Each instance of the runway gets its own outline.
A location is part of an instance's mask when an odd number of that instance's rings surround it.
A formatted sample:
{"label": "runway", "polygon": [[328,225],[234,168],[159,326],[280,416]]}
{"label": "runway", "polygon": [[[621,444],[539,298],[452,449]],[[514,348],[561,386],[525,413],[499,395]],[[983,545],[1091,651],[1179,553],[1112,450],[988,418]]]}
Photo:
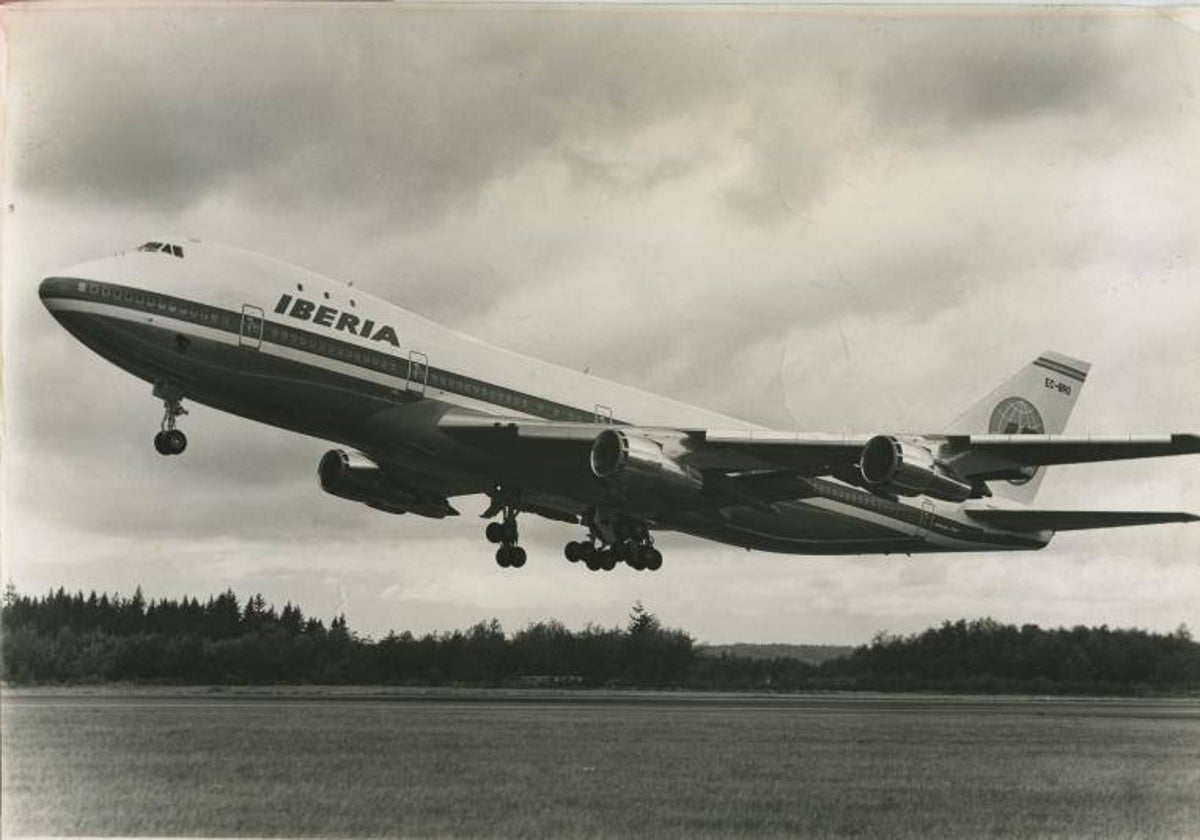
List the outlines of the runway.
{"label": "runway", "polygon": [[333,688],[162,688],[126,690],[106,688],[12,690],[3,692],[4,834],[295,836],[749,836],[776,835],[890,837],[1037,836],[1186,836],[1200,824],[1200,701],[834,694],[788,695],[602,691]]}
{"label": "runway", "polygon": [[1010,715],[1015,714],[1200,719],[1200,698],[1103,698],[1089,697],[851,693],[782,694],[663,691],[485,689],[431,689],[352,687],[240,687],[101,689],[80,688],[67,690],[55,688],[4,690],[0,699],[11,706],[120,708],[125,707],[252,705],[286,707],[336,705],[431,705],[445,708],[493,706],[511,710],[601,706],[622,706],[676,711],[720,709],[729,712],[785,711],[808,713]]}

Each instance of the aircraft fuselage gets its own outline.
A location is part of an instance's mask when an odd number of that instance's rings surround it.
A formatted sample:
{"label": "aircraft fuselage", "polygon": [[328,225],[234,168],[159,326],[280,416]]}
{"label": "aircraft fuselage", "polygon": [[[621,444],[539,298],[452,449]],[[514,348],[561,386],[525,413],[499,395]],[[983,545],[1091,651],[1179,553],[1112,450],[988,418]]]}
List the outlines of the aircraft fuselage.
{"label": "aircraft fuselage", "polygon": [[425,491],[446,496],[491,492],[498,486],[516,488],[539,509],[571,518],[589,506],[647,518],[655,526],[747,548],[802,554],[860,554],[1041,548],[1048,535],[1011,532],[979,526],[947,503],[923,497],[907,500],[884,497],[830,478],[806,479],[803,497],[765,505],[678,505],[660,498],[631,495],[596,477],[584,458],[546,459],[531,457],[518,446],[484,450],[446,434],[437,422],[448,411],[468,411],[496,417],[669,428],[759,429],[752,424],[483,344],[350,286],[277,261],[232,248],[189,242],[170,250],[134,251],[72,267],[42,281],[39,293],[48,309],[74,336],[112,363],[151,383],[168,383],[188,399],[249,419],[352,447]]}

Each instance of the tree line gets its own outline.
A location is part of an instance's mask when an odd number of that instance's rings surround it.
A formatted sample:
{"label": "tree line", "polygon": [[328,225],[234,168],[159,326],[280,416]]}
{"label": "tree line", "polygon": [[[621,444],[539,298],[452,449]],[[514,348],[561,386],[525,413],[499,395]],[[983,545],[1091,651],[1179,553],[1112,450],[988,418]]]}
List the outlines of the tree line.
{"label": "tree line", "polygon": [[663,626],[657,617],[637,603],[624,627],[603,628],[593,624],[574,632],[555,620],[536,622],[508,635],[495,618],[461,630],[420,635],[393,632],[378,641],[352,632],[342,614],[325,623],[289,603],[279,611],[258,593],[243,602],[230,590],[202,601],[195,598],[147,600],[139,589],[130,597],[52,591],[34,598],[7,587],[0,610],[0,677],[8,685],[123,681],[180,684],[330,684],[621,687],[786,691],[812,690],[949,691],[1118,694],[1200,691],[1200,647],[1184,626],[1171,635],[1108,627],[1043,629],[1035,625],[1013,626],[986,619],[950,622],[907,637],[881,633],[846,656],[815,664],[788,657],[758,658],[704,655],[688,632]]}

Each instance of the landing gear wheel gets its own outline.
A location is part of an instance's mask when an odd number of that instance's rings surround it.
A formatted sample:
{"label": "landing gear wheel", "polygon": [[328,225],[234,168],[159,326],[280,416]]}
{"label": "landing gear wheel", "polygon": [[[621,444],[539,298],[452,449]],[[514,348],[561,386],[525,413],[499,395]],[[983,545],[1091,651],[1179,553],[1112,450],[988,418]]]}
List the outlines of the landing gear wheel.
{"label": "landing gear wheel", "polygon": [[155,436],[154,443],[156,451],[163,455],[178,455],[186,449],[187,439],[183,432],[176,428],[177,418],[188,413],[182,405],[183,392],[175,385],[166,381],[155,382],[153,394],[163,400],[164,412],[160,430]]}
{"label": "landing gear wheel", "polygon": [[511,564],[511,547],[506,544],[501,546],[496,550],[495,558],[498,565],[503,568],[508,568]]}
{"label": "landing gear wheel", "polygon": [[567,543],[564,548],[564,556],[568,561],[573,563],[577,562],[581,559],[580,552],[580,544],[572,541]]}
{"label": "landing gear wheel", "polygon": [[638,546],[634,546],[625,559],[625,563],[631,568],[638,571],[644,570],[646,567],[643,558],[643,547]]}
{"label": "landing gear wheel", "polygon": [[154,448],[160,455],[176,455],[181,453],[187,448],[187,439],[185,434],[176,428],[157,432],[154,437]]}
{"label": "landing gear wheel", "polygon": [[510,548],[508,558],[509,565],[514,568],[520,568],[524,566],[527,558],[525,550],[519,546],[514,546]]}
{"label": "landing gear wheel", "polygon": [[645,555],[642,559],[645,568],[651,571],[656,571],[661,568],[663,561],[662,553],[652,546],[648,546],[645,551]]}
{"label": "landing gear wheel", "polygon": [[506,518],[502,523],[496,523],[500,525],[500,533],[502,537],[502,541],[510,543],[516,543],[518,536],[518,530],[515,515],[510,518]]}
{"label": "landing gear wheel", "polygon": [[601,550],[594,550],[585,554],[584,558],[584,562],[587,568],[591,571],[598,571],[604,568],[606,563],[605,558],[608,552]]}
{"label": "landing gear wheel", "polygon": [[167,454],[177,455],[182,453],[187,448],[187,437],[181,430],[175,429],[170,429],[163,433],[163,438],[164,446],[167,450]]}
{"label": "landing gear wheel", "polygon": [[486,538],[490,543],[499,544],[505,542],[504,527],[500,522],[492,522],[487,525],[485,531]]}

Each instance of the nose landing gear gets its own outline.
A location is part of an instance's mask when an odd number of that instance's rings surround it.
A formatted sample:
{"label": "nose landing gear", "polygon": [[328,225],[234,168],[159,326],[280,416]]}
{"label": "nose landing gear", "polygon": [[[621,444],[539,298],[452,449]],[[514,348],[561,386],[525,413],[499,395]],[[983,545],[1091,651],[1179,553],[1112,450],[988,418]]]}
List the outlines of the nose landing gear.
{"label": "nose landing gear", "polygon": [[175,386],[165,382],[155,383],[153,394],[163,400],[164,412],[160,430],[154,437],[154,447],[160,455],[178,455],[187,448],[187,438],[183,431],[176,428],[177,418],[188,413],[182,405],[183,393]]}

